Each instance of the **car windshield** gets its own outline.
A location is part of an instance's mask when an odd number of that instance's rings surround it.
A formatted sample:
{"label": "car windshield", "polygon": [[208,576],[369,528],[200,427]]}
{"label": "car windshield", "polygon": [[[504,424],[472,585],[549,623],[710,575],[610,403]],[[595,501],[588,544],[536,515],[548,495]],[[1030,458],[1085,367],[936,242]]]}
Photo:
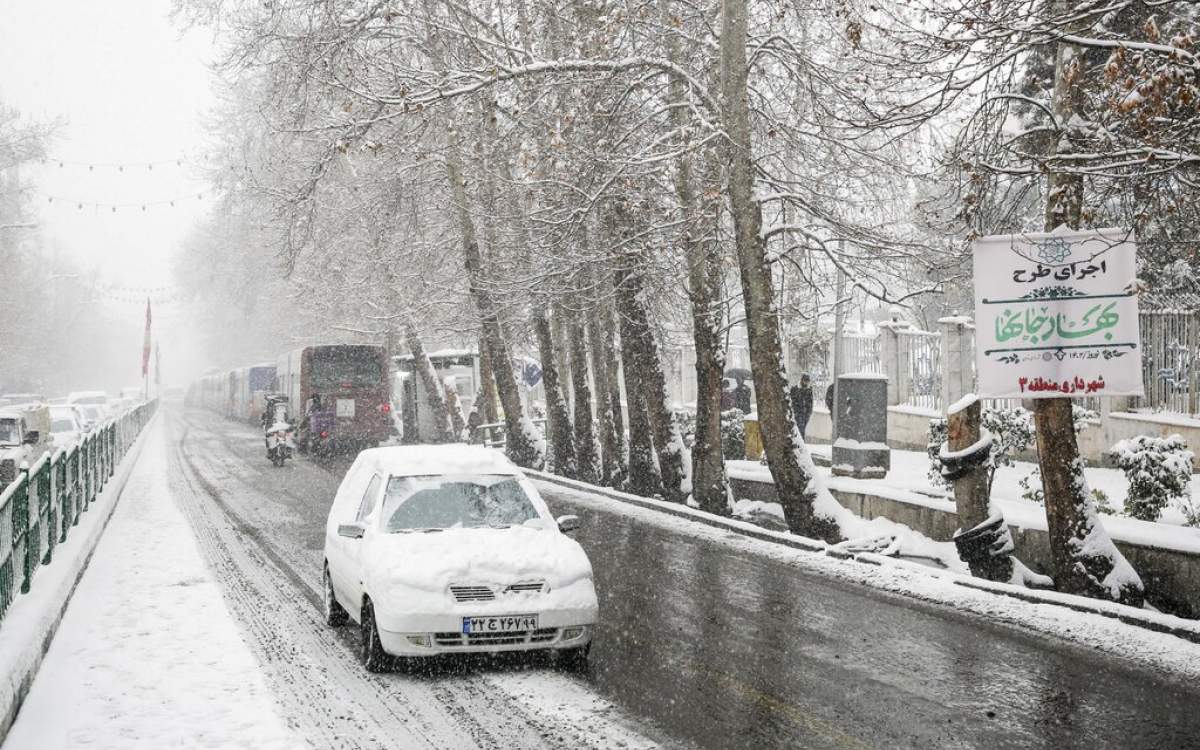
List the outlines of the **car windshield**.
{"label": "car windshield", "polygon": [[0,445],[19,445],[19,432],[16,420],[10,419],[0,419]]}
{"label": "car windshield", "polygon": [[63,433],[75,431],[77,429],[73,420],[62,418],[60,419],[54,419],[51,423],[51,433]]}
{"label": "car windshield", "polygon": [[448,476],[395,477],[389,481],[383,504],[383,528],[387,533],[454,528],[500,528],[518,525],[541,517],[516,477],[492,475],[456,475]]}
{"label": "car windshield", "polygon": [[99,420],[100,416],[100,412],[98,408],[89,406],[83,409],[84,413],[89,420],[95,421]]}

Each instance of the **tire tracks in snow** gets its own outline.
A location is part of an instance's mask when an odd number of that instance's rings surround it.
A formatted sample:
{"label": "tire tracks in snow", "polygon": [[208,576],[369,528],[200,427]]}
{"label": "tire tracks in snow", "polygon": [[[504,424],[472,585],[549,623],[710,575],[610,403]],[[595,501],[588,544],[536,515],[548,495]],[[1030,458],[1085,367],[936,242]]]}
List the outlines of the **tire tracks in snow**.
{"label": "tire tracks in snow", "polygon": [[[356,656],[358,640],[354,627],[334,630],[324,624],[318,580],[319,554],[306,556],[301,544],[275,544],[265,517],[257,526],[229,501],[238,494],[220,486],[233,479],[256,495],[264,493],[250,475],[235,469],[246,457],[235,453],[228,442],[192,419],[170,414],[178,490],[171,488],[196,534],[202,551],[216,571],[230,605],[268,669],[268,676],[289,722],[317,748],[435,747],[569,748],[656,747],[618,711],[577,679],[542,671],[515,673],[472,672],[451,677],[415,677],[399,674],[373,675],[363,670]],[[230,454],[224,460],[208,459],[198,466],[187,448],[188,438],[203,432],[205,446]],[[312,499],[283,492],[301,504]],[[299,571],[313,568],[313,579]]]}

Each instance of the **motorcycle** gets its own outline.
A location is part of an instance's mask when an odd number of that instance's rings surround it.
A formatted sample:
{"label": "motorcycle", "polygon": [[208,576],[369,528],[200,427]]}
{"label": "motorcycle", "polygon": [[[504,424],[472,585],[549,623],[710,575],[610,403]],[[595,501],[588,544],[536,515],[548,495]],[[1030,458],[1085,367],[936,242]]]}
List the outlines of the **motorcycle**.
{"label": "motorcycle", "polygon": [[267,412],[264,416],[264,424],[268,425],[265,429],[265,443],[268,457],[276,467],[282,467],[287,459],[293,456],[295,449],[295,445],[293,437],[294,430],[288,419],[286,402],[269,401],[267,405]]}
{"label": "motorcycle", "polygon": [[308,450],[314,457],[328,457],[333,455],[335,448],[335,441],[333,435],[336,424],[336,419],[332,410],[320,410],[309,414],[306,444]]}

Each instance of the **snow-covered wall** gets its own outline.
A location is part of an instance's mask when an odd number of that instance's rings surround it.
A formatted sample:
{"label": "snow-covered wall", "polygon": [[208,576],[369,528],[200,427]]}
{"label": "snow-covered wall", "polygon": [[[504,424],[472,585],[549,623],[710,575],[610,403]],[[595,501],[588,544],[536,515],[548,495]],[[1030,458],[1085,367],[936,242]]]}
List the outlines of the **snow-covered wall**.
{"label": "snow-covered wall", "polygon": [[[1105,523],[1115,543],[1139,574],[1146,586],[1148,600],[1161,610],[1184,617],[1200,618],[1200,550],[1167,538],[1156,539],[1163,534],[1162,525],[1130,519],[1107,519],[1119,523]],[[834,477],[829,480],[829,488],[840,504],[865,520],[882,517],[909,527],[936,541],[950,541],[959,524],[953,502],[902,490],[868,492],[855,480]],[[1009,518],[1009,523],[1018,558],[1037,572],[1048,573],[1050,564],[1049,541],[1044,518]],[[730,481],[735,498],[778,503],[773,483],[731,475]]]}

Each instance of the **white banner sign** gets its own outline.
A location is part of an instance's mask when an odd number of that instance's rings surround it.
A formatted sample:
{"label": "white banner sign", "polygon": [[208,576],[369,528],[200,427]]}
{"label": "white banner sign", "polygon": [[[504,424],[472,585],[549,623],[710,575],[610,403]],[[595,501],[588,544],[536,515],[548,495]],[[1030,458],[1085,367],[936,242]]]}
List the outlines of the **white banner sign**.
{"label": "white banner sign", "polygon": [[1128,230],[1106,229],[1101,230],[985,237],[973,243],[976,334],[976,364],[979,396],[986,397],[1075,397],[1105,395],[1143,395],[1140,337],[1135,282],[1136,241]]}

